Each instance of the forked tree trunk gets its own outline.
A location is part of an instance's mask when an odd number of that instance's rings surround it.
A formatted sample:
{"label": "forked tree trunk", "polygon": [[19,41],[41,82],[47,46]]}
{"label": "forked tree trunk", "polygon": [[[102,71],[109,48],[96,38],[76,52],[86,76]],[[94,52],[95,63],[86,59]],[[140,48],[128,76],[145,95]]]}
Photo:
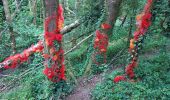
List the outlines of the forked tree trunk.
{"label": "forked tree trunk", "polygon": [[15,36],[12,25],[11,26],[12,22],[11,16],[8,4],[8,0],[2,0],[4,8],[6,20],[9,26],[8,25],[10,33],[11,47],[13,51],[12,52],[14,55],[16,53],[16,49],[15,51],[16,45]]}

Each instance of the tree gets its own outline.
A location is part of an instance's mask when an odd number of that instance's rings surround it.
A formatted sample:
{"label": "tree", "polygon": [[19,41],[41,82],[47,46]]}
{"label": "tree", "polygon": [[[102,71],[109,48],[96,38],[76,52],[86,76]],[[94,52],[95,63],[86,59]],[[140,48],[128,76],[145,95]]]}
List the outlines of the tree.
{"label": "tree", "polygon": [[11,46],[12,50],[13,50],[12,54],[15,54],[16,52],[16,43],[15,36],[12,25],[12,20],[9,8],[8,0],[2,0],[3,2],[4,9],[7,23],[8,23],[8,27],[10,32]]}
{"label": "tree", "polygon": [[122,0],[106,0],[106,3],[107,7],[106,5],[108,13],[107,21],[105,21],[113,27],[109,30],[106,30],[110,33],[108,34],[111,34],[116,20],[118,16],[120,8],[120,6],[122,2]]}

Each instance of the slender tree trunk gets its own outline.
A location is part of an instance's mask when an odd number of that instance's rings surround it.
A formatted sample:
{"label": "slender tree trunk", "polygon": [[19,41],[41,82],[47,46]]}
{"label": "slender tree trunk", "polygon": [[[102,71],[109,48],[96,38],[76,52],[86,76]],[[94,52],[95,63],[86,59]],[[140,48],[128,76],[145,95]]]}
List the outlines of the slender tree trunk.
{"label": "slender tree trunk", "polygon": [[[166,16],[168,21],[167,22],[167,32],[169,32],[170,32],[170,11],[168,11],[166,15],[168,16]],[[168,0],[168,7],[170,10],[170,0]],[[169,33],[169,34],[170,34],[170,33]]]}
{"label": "slender tree trunk", "polygon": [[34,18],[33,17],[33,22],[36,26],[36,19],[37,15],[36,10],[37,12],[36,3],[37,5],[37,0],[29,0],[29,5],[30,13]]}
{"label": "slender tree trunk", "polygon": [[20,4],[19,0],[15,0],[16,8],[16,9],[18,12],[20,8]]}
{"label": "slender tree trunk", "polygon": [[81,0],[76,0],[75,3],[75,7],[77,13],[79,8],[80,8]]}
{"label": "slender tree trunk", "polygon": [[34,17],[33,22],[36,26],[36,22],[37,12],[37,5],[36,7],[37,3],[37,0],[34,0],[32,1],[33,5],[33,15]]}
{"label": "slender tree trunk", "polygon": [[111,34],[115,23],[119,13],[120,7],[121,2],[122,4],[122,0],[106,0],[106,5],[108,13],[107,23],[108,23],[113,27],[109,30],[107,30],[107,33],[109,33],[109,36]]}
{"label": "slender tree trunk", "polygon": [[65,0],[65,6],[66,10],[70,8],[69,7],[68,0]]}
{"label": "slender tree trunk", "polygon": [[65,10],[65,0],[62,0],[63,9]]}
{"label": "slender tree trunk", "polygon": [[[3,8],[2,10],[3,6],[3,2],[1,0],[0,3],[0,33],[2,28],[3,29],[2,27],[3,21],[5,18],[5,14]],[[0,36],[1,37],[1,33]],[[1,38],[0,39],[1,41]]]}
{"label": "slender tree trunk", "polygon": [[6,18],[6,22],[7,21],[9,25],[10,37],[11,43],[11,47],[13,51],[12,53],[15,54],[16,52],[15,48],[16,48],[15,34],[14,33],[12,25],[11,27],[12,21],[9,8],[8,4],[8,0],[2,0],[3,2],[4,9]]}

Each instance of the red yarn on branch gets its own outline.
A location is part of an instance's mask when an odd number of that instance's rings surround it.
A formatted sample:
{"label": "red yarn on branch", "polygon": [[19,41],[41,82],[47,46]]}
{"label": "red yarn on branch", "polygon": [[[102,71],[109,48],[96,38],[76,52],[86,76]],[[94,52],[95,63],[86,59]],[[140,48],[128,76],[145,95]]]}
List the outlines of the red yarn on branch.
{"label": "red yarn on branch", "polygon": [[101,26],[102,29],[107,29],[105,30],[111,29],[111,25],[106,23],[102,23]]}
{"label": "red yarn on branch", "polygon": [[23,63],[28,60],[28,59],[33,53],[38,52],[42,52],[43,48],[44,48],[43,45],[42,41],[40,41],[35,45],[33,45],[29,48],[25,50],[21,53],[20,54],[16,54],[5,59],[2,63],[4,64],[4,68],[7,69],[13,68],[12,69],[17,67],[19,65]]}

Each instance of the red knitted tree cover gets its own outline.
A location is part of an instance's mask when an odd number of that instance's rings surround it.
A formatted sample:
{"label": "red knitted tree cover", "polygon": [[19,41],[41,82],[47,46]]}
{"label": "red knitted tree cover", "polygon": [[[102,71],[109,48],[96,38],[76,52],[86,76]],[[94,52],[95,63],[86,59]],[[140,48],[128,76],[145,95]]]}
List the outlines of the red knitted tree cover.
{"label": "red knitted tree cover", "polygon": [[[63,11],[62,7],[60,4],[58,7],[57,17],[55,13],[54,16],[47,17],[45,20],[45,31],[44,36],[46,45],[48,49],[49,53],[45,54],[44,53],[44,58],[47,60],[44,62],[45,68],[43,72],[48,78],[49,79],[54,82],[57,82],[61,80],[65,80],[66,79],[65,77],[65,73],[64,56],[64,49],[63,51],[61,43],[63,35],[60,32],[63,27],[64,22]],[[56,29],[50,32],[49,33],[48,27],[51,21],[52,20],[56,21],[56,27],[57,25]],[[56,45],[58,46],[56,49]],[[51,62],[46,62],[49,61]]]}
{"label": "red knitted tree cover", "polygon": [[[101,30],[96,30],[94,44],[94,48],[95,50],[92,57],[93,62],[98,65],[108,62],[106,60],[106,55],[108,44],[108,35],[105,33],[101,31],[105,31],[111,29],[111,25],[107,24],[108,23],[104,23],[102,24],[101,25],[102,30],[100,31]],[[98,57],[101,56],[100,59],[103,59],[99,61],[98,62],[97,57]]]}
{"label": "red knitted tree cover", "polygon": [[[152,0],[147,0],[147,2],[142,13],[136,16],[136,26],[137,28],[135,32],[134,31],[134,35],[133,39],[130,40],[130,43],[129,52],[131,56],[131,60],[129,64],[126,66],[125,71],[126,75],[131,79],[133,79],[135,77],[134,68],[137,67],[138,55],[140,48],[141,50],[141,45],[143,40],[143,36],[144,36],[147,30],[151,24],[151,19],[152,15],[150,11],[151,11],[151,7],[153,2]],[[120,81],[125,80],[125,75],[121,75],[123,76],[117,76],[114,78],[114,82],[116,83]]]}
{"label": "red knitted tree cover", "polygon": [[[51,16],[45,19],[45,25],[44,25],[45,30],[44,34],[45,44],[47,46],[49,53],[42,52],[46,50],[45,49],[42,41],[40,41],[35,45],[33,45],[29,48],[23,51],[22,53],[11,56],[7,58],[1,63],[0,64],[4,64],[3,65],[5,69],[15,68],[20,64],[28,60],[28,59],[32,54],[37,52],[41,52],[41,53],[45,60],[51,61],[49,63],[45,62],[44,63],[45,68],[43,72],[48,78],[50,80],[54,82],[57,82],[61,80],[65,80],[65,73],[64,56],[64,51],[62,48],[61,42],[62,40],[63,35],[60,32],[63,27],[64,24],[63,9],[61,5],[58,6],[57,15],[55,13],[54,16]],[[55,20],[56,25],[56,29],[54,31],[50,32],[48,31],[48,27],[50,23],[51,20]],[[55,46],[58,45],[58,47]]]}
{"label": "red knitted tree cover", "polygon": [[26,61],[28,60],[29,56],[36,52],[42,52],[44,47],[43,48],[43,43],[44,42],[40,41],[35,45],[33,45],[29,48],[23,51],[22,53],[14,55],[15,56],[11,56],[5,59],[2,63],[3,65],[4,63],[4,68],[7,69],[15,68],[20,64],[21,64]]}

